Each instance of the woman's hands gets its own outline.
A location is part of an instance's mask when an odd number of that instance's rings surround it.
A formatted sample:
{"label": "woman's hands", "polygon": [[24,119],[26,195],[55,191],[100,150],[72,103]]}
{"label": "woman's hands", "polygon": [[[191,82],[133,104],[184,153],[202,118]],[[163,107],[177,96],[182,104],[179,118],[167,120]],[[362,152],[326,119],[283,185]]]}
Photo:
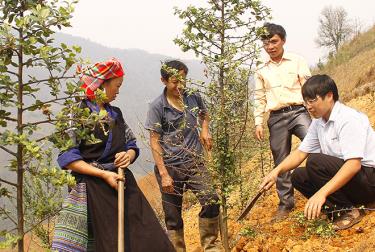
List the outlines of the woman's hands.
{"label": "woman's hands", "polygon": [[115,158],[114,165],[118,168],[126,168],[130,165],[131,161],[131,158],[128,152],[123,151],[115,154]]}
{"label": "woman's hands", "polygon": [[[114,165],[119,169],[124,169],[128,167],[131,163],[132,159],[131,155],[127,152],[123,151],[122,152],[116,153],[115,156]],[[108,171],[104,171],[103,176],[102,174],[102,179],[113,188],[117,190],[118,190],[118,180],[125,181],[125,178],[121,176],[114,172]]]}
{"label": "woman's hands", "polygon": [[125,179],[126,178],[122,177],[116,173],[111,171],[103,171],[103,172],[102,176],[101,176],[103,180],[113,188],[116,190],[118,190],[118,181],[120,180],[125,181]]}

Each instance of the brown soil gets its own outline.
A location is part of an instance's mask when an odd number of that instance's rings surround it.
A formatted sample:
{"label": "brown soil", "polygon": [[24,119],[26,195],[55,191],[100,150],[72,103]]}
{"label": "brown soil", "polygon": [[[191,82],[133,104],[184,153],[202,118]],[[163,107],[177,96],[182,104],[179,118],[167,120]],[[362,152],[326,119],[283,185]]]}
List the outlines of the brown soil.
{"label": "brown soil", "polygon": [[[231,209],[229,213],[229,233],[232,252],[247,251],[269,251],[273,252],[282,251],[347,251],[375,251],[375,212],[368,212],[361,222],[347,230],[337,232],[335,237],[327,238],[323,238],[316,236],[312,236],[307,239],[303,239],[305,229],[298,226],[295,220],[291,217],[280,222],[275,223],[271,221],[277,207],[278,200],[274,189],[260,198],[245,220],[237,223],[236,218],[240,215],[241,209]],[[202,251],[200,248],[197,217],[200,210],[199,204],[196,203],[191,206],[185,206],[183,214],[185,229],[185,237],[187,245],[187,251],[197,252]],[[140,186],[153,206],[160,207],[160,195],[159,190],[153,175],[150,175],[139,181]],[[366,95],[347,103],[348,105],[366,113],[369,117],[373,127],[375,126],[375,110],[373,106],[374,101],[372,95]],[[306,200],[296,191],[296,207],[290,216],[302,211]],[[250,228],[255,231],[255,237],[251,238],[239,235],[244,228]],[[251,169],[251,163],[249,163],[249,169]],[[232,197],[239,197],[235,195]]]}

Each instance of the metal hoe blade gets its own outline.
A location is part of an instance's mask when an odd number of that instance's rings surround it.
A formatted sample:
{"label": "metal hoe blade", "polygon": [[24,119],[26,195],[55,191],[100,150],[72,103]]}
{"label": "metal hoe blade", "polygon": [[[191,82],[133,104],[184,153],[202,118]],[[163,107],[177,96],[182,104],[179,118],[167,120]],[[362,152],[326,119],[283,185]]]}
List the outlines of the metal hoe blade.
{"label": "metal hoe blade", "polygon": [[237,221],[239,221],[245,218],[250,211],[252,209],[256,202],[262,194],[263,194],[264,190],[260,190],[257,194],[250,202],[246,207],[239,217],[238,217]]}

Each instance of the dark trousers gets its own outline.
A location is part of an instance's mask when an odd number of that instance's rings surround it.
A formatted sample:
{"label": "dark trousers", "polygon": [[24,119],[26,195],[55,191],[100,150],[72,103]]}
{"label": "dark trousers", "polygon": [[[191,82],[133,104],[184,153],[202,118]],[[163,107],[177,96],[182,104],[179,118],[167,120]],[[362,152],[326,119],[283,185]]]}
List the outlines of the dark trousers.
{"label": "dark trousers", "polygon": [[[290,153],[292,142],[292,135],[296,136],[301,140],[305,137],[308,128],[311,122],[310,116],[304,107],[284,112],[271,112],[267,123],[270,134],[270,144],[275,166],[279,165]],[[279,209],[292,209],[294,206],[294,193],[291,181],[291,173],[287,172],[279,176],[276,183],[276,187],[279,199]]]}
{"label": "dark trousers", "polygon": [[[210,177],[207,170],[203,164],[194,165],[182,165],[175,167],[167,167],[168,172],[174,181],[173,185],[174,187],[174,192],[173,194],[161,192],[162,196],[162,204],[165,216],[165,222],[168,230],[178,230],[183,228],[182,209],[183,194],[184,190],[190,189],[196,196],[202,207],[198,217],[205,218],[213,218],[219,215],[218,197],[213,188],[210,182]],[[155,167],[155,173],[160,189],[161,190],[161,178],[157,167]]]}
{"label": "dark trousers", "polygon": [[[306,198],[310,198],[334,176],[342,166],[344,164],[344,160],[334,157],[322,154],[309,154],[306,164],[306,168],[296,168],[292,174],[292,183],[295,188],[303,194]],[[325,205],[330,209],[337,209],[350,208],[356,205],[369,203],[375,201],[375,168],[362,166],[360,171],[344,186],[334,193],[328,196]]]}

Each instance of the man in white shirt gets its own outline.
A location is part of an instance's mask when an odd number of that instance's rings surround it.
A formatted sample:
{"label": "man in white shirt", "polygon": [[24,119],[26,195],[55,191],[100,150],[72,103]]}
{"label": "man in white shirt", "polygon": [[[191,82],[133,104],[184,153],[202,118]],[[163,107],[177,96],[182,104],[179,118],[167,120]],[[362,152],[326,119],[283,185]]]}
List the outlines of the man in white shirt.
{"label": "man in white shirt", "polygon": [[[271,23],[267,23],[263,26],[267,31],[266,35],[262,36],[263,47],[269,57],[265,60],[264,64],[260,65],[255,74],[254,111],[254,115],[256,128],[255,133],[258,140],[263,140],[263,130],[264,116],[265,112],[270,112],[270,116],[267,122],[270,134],[270,145],[275,165],[276,166],[290,153],[292,134],[302,140],[306,134],[311,118],[303,105],[303,101],[301,91],[302,86],[306,79],[311,76],[309,68],[305,60],[300,56],[290,53],[284,52],[284,45],[286,41],[286,33],[283,27],[279,25]],[[285,218],[294,206],[294,194],[291,180],[291,176],[288,172],[279,176],[276,185],[278,195],[280,202],[274,220],[279,220]]]}
{"label": "man in white shirt", "polygon": [[[318,218],[324,205],[328,213],[342,209],[346,211],[334,220],[334,228],[338,230],[347,229],[361,220],[361,212],[355,206],[375,202],[375,133],[366,115],[344,105],[338,101],[339,96],[335,82],[328,75],[315,75],[306,81],[302,89],[302,95],[309,113],[314,117],[306,136],[297,150],[292,153],[279,165],[265,177],[260,187],[267,190],[275,183],[278,175],[290,170],[295,169],[292,175],[292,185],[309,199],[305,206],[304,215],[309,219]],[[306,168],[297,168],[307,157]]]}

